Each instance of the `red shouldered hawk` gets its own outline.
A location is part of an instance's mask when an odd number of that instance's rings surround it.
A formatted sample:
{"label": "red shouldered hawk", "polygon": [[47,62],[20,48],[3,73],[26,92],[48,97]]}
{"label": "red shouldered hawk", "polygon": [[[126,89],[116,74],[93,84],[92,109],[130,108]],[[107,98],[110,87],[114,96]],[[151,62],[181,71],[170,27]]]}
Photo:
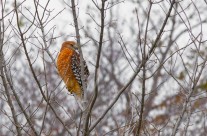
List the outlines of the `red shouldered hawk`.
{"label": "red shouldered hawk", "polygon": [[[76,95],[81,99],[83,99],[84,92],[83,91],[83,84],[81,78],[81,69],[80,56],[78,52],[78,45],[73,41],[64,41],[61,48],[57,60],[57,67],[59,74],[63,80],[69,92]],[[83,59],[84,69],[84,82],[88,83],[87,82],[87,79],[89,75],[88,67],[87,66],[85,61]]]}

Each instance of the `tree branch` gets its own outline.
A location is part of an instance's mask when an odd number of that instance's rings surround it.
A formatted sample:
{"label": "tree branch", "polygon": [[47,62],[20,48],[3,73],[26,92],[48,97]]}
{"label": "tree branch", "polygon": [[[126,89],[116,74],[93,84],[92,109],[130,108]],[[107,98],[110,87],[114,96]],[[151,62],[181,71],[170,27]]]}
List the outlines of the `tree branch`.
{"label": "tree branch", "polygon": [[173,0],[171,3],[170,7],[164,21],[160,30],[155,40],[155,41],[152,46],[148,53],[148,54],[145,59],[146,60],[142,60],[142,61],[138,67],[136,72],[134,73],[130,79],[126,84],[121,90],[120,89],[117,95],[116,95],[114,99],[109,105],[99,118],[94,122],[96,123],[93,123],[89,130],[90,131],[92,131],[96,126],[104,117],[113,106],[119,98],[120,96],[133,81],[137,75],[140,71],[141,69],[149,59],[153,53],[155,49],[157,46],[159,39],[160,39],[166,25],[174,4],[175,2],[175,0]]}

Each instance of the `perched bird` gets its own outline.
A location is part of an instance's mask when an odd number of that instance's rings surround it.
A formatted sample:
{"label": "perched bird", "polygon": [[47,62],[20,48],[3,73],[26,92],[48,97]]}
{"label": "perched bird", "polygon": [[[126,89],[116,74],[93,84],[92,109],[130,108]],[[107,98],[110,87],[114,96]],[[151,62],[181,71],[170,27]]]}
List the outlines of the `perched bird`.
{"label": "perched bird", "polygon": [[87,84],[87,79],[89,75],[88,67],[87,66],[85,61],[83,60],[84,73],[84,77],[81,76],[81,69],[80,56],[78,50],[78,45],[73,41],[67,41],[63,42],[60,52],[57,59],[57,68],[60,76],[63,80],[65,84],[68,91],[75,95],[79,100],[83,100],[84,91],[83,90],[83,84],[81,79],[83,78],[84,80],[82,81],[86,82],[86,86]]}

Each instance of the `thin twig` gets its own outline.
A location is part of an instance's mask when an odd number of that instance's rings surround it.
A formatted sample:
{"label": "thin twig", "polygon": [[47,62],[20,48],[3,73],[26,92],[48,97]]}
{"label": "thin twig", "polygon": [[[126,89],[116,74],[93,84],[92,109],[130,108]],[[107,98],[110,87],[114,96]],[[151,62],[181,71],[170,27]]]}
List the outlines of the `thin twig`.
{"label": "thin twig", "polygon": [[5,30],[4,21],[4,12],[3,1],[0,2],[2,10],[1,9],[2,14],[1,12],[2,20],[0,22],[0,73],[1,73],[0,75],[3,83],[3,87],[4,87],[7,99],[8,104],[11,110],[12,115],[14,122],[15,128],[16,126],[17,135],[19,136],[23,135],[21,133],[21,128],[20,130],[21,126],[20,123],[19,123],[16,115],[16,111],[14,107],[14,105],[11,98],[11,94],[10,94],[8,86],[6,81],[5,70],[6,66],[4,62],[4,55],[3,51],[4,35],[5,31],[4,28]]}
{"label": "thin twig", "polygon": [[95,69],[94,87],[94,95],[90,103],[88,112],[86,117],[86,121],[84,125],[84,136],[88,136],[90,132],[89,129],[89,120],[92,110],[93,107],[97,98],[98,94],[98,74],[100,59],[101,53],[103,42],[104,27],[104,23],[105,15],[104,17],[105,11],[104,13],[105,9],[104,11],[105,3],[107,1],[103,0],[102,1],[102,5],[100,10],[99,10],[101,14],[101,29],[99,39],[99,45],[97,57]]}
{"label": "thin twig", "polygon": [[9,106],[11,110],[12,115],[14,122],[15,128],[16,126],[17,135],[19,136],[23,135],[21,133],[20,127],[21,127],[19,123],[16,114],[15,116],[16,112],[14,108],[14,105],[13,105],[11,97],[9,91],[7,84],[6,79],[3,68],[3,60],[2,62],[3,58],[2,60],[3,54],[1,50],[0,57],[1,62],[0,62],[2,65],[0,66],[1,72],[1,77],[5,91],[7,97],[7,101]]}
{"label": "thin twig", "polygon": [[[138,126],[136,134],[136,136],[140,136],[141,132],[141,129],[143,124],[142,119],[143,121],[144,104],[145,100],[145,90],[146,86],[145,88],[146,74],[146,65],[143,65],[143,70],[142,85],[142,91],[141,104],[141,108],[139,116]],[[148,14],[147,18],[147,22],[145,30],[144,45],[143,44],[144,48],[143,46],[144,50],[143,48],[142,60],[145,60],[146,54],[147,38],[148,27],[149,23],[151,10],[152,6],[152,2],[150,1],[148,2],[150,2],[149,6],[149,10],[147,16]]]}

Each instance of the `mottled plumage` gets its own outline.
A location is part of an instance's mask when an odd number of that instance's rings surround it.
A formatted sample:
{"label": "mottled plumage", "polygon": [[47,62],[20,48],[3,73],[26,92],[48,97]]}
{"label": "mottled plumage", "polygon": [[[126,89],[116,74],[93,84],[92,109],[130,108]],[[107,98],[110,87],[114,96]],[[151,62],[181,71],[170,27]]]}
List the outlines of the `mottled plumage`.
{"label": "mottled plumage", "polygon": [[[63,80],[67,87],[68,91],[76,95],[80,98],[82,99],[84,94],[83,89],[81,77],[81,71],[80,58],[79,54],[76,50],[77,46],[75,42],[71,41],[67,41],[62,44],[62,47],[58,56],[57,62],[57,66],[59,74]],[[89,72],[86,64],[84,60],[84,72],[85,80],[83,81],[87,82],[87,79],[89,75]]]}

